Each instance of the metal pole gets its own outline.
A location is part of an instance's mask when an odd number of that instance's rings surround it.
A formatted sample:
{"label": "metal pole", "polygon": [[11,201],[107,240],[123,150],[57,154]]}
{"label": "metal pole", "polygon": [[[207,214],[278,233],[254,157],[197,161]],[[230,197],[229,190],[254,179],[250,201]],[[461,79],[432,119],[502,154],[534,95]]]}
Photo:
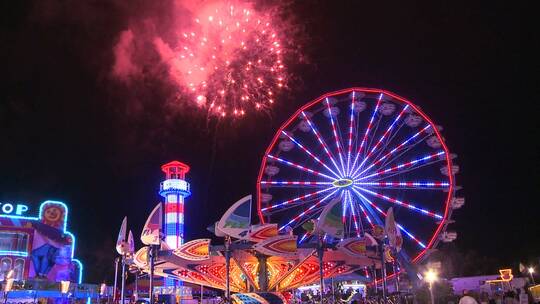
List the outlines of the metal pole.
{"label": "metal pole", "polygon": [[319,269],[320,281],[320,303],[323,304],[324,285],[323,268],[323,254],[322,237],[319,237],[318,250]]}
{"label": "metal pole", "polygon": [[397,271],[396,262],[395,260],[392,264],[393,273],[395,274],[395,287],[398,299],[398,303],[401,303],[401,296],[399,288],[399,271]]}
{"label": "metal pole", "polygon": [[227,304],[228,303],[230,303],[230,252],[229,245],[230,239],[227,237],[225,244],[225,248],[226,268],[226,293],[225,295]]}
{"label": "metal pole", "polygon": [[432,282],[429,282],[429,287],[431,302],[431,304],[435,304],[432,285]]}
{"label": "metal pole", "polygon": [[530,275],[532,282],[533,285],[536,285],[533,274],[533,272],[529,272],[530,274]]}
{"label": "metal pole", "polygon": [[378,295],[378,289],[377,276],[376,267],[375,263],[372,267],[373,273],[373,279],[375,291],[375,294]]}
{"label": "metal pole", "polygon": [[154,303],[154,290],[153,286],[154,274],[154,251],[155,247],[154,245],[150,245],[149,250],[150,265],[149,282],[149,303],[152,304]]}
{"label": "metal pole", "polygon": [[201,304],[203,303],[203,297],[204,287],[201,283],[200,288],[200,294]]}
{"label": "metal pole", "polygon": [[125,260],[125,254],[122,258],[122,263],[121,286],[121,293],[120,297],[121,301],[121,304],[124,304],[125,302],[125,271],[126,273],[125,268],[126,265]]}
{"label": "metal pole", "polygon": [[135,274],[135,286],[134,297],[134,301],[137,301],[138,299],[138,270]]}
{"label": "metal pole", "polygon": [[380,248],[381,254],[381,265],[382,285],[382,293],[383,303],[386,303],[387,282],[386,279],[386,266],[384,254],[384,243],[381,242]]}
{"label": "metal pole", "polygon": [[117,283],[118,275],[118,269],[119,257],[115,258],[115,274],[114,279],[113,296],[113,303],[116,302]]}
{"label": "metal pole", "polygon": [[396,276],[396,291],[399,295],[400,290],[399,289],[400,278],[399,274],[399,270],[397,269],[395,261],[394,260],[393,267],[393,271]]}
{"label": "metal pole", "polygon": [[334,283],[334,279],[332,276],[331,280],[332,296],[334,303],[335,301],[335,290]]}
{"label": "metal pole", "polygon": [[266,256],[261,254],[257,254],[256,256],[258,260],[259,280],[258,279],[259,286],[259,290],[265,292],[269,291],[268,290],[268,277],[267,260]]}

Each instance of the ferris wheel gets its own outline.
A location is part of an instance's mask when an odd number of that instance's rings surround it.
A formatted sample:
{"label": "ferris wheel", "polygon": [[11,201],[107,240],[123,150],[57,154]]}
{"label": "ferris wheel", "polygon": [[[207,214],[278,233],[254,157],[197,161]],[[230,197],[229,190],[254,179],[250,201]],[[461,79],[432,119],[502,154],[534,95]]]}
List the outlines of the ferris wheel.
{"label": "ferris wheel", "polygon": [[300,235],[299,242],[309,241],[310,235],[304,223],[317,219],[326,204],[336,198],[341,198],[343,212],[342,219],[347,237],[362,236],[378,225],[384,226],[388,208],[393,207],[397,225],[403,236],[402,256],[412,263],[418,262],[440,241],[452,241],[456,233],[445,231],[453,209],[461,206],[464,200],[454,198],[455,186],[454,174],[460,169],[451,163],[455,155],[450,153],[440,132],[442,128],[438,126],[417,106],[405,99],[390,92],[378,89],[352,88],[326,94],[303,106],[290,117],[278,130],[264,155],[257,182],[258,215],[262,223],[268,222],[277,223],[280,231],[291,230]]}

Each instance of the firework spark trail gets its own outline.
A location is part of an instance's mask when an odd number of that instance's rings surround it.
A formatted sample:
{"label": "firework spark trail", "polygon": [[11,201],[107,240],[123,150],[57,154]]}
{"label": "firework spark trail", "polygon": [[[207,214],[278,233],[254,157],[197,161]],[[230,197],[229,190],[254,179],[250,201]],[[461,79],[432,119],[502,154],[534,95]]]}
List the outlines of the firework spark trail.
{"label": "firework spark trail", "polygon": [[286,51],[281,42],[281,33],[278,27],[273,25],[271,16],[252,9],[248,4],[240,2],[223,2],[208,5],[194,13],[194,21],[192,26],[181,29],[176,47],[171,47],[159,37],[154,40],[154,44],[163,61],[169,66],[171,77],[195,105],[208,110],[209,114],[223,117],[231,115],[237,117],[244,115],[250,111],[268,109],[274,101],[275,96],[287,83],[288,73],[283,61]]}

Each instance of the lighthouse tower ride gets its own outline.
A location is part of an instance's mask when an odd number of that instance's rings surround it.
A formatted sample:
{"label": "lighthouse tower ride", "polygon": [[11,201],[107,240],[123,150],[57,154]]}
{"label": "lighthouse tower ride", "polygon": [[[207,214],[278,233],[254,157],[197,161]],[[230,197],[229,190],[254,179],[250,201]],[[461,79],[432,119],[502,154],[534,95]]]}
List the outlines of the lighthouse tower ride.
{"label": "lighthouse tower ride", "polygon": [[[185,176],[191,167],[178,161],[172,161],[160,167],[165,174],[165,180],[160,183],[160,189],[159,193],[164,199],[164,214],[165,216],[164,223],[165,243],[172,249],[176,249],[182,245],[184,241],[184,204],[185,198],[191,194],[189,183],[185,181]],[[174,286],[174,283],[166,279],[166,285],[170,286]]]}

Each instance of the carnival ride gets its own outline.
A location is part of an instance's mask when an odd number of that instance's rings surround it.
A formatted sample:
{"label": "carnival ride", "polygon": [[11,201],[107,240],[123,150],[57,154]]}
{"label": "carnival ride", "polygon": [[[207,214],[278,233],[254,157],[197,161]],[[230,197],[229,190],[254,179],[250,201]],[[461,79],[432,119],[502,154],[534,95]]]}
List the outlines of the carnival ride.
{"label": "carnival ride", "polygon": [[445,233],[453,208],[464,202],[462,198],[455,199],[455,177],[460,167],[451,164],[455,155],[451,154],[440,132],[442,128],[434,123],[420,108],[404,98],[390,92],[377,89],[353,88],[326,94],[305,105],[298,110],[279,128],[264,155],[257,182],[258,214],[261,222],[278,222],[280,231],[290,228],[301,235],[300,242],[309,241],[310,234],[302,228],[303,224],[311,219],[316,219],[326,204],[336,197],[340,197],[343,202],[342,220],[348,236],[361,236],[375,226],[384,224],[387,209],[392,206],[399,221],[398,227],[405,236],[401,254],[407,262],[419,262],[439,241],[454,237],[456,233]]}
{"label": "carnival ride", "polygon": [[323,279],[346,275],[362,269],[368,282],[367,268],[380,269],[383,277],[392,277],[399,267],[387,267],[388,260],[407,269],[426,258],[439,241],[452,241],[457,234],[446,231],[453,209],[463,206],[464,199],[453,197],[456,190],[454,174],[460,169],[451,162],[454,157],[449,151],[437,125],[413,103],[392,93],[377,89],[353,88],[323,95],[302,107],[280,127],[264,155],[257,182],[257,211],[260,223],[254,226],[251,221],[252,196],[247,196],[235,203],[213,227],[215,235],[224,239],[223,244],[215,245],[208,239],[193,240],[171,250],[162,239],[162,206],[158,204],[148,219],[141,238],[146,247],[125,254],[142,271],[168,278],[225,290],[245,293],[252,292],[285,291],[316,282],[323,286]]}

